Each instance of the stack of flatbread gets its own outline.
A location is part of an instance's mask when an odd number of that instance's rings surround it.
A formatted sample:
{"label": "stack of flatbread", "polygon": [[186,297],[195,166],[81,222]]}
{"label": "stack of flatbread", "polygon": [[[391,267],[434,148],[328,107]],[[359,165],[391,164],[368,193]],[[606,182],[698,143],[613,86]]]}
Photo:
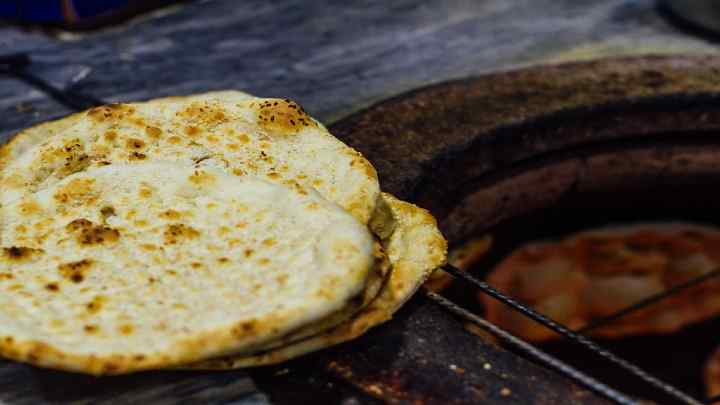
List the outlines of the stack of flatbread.
{"label": "stack of flatbread", "polygon": [[433,269],[445,263],[446,243],[429,212],[380,191],[375,169],[361,154],[339,141],[293,101],[257,98],[241,92],[230,91],[99,107],[22,131],[0,150],[0,356],[44,367],[95,374],[118,374],[147,369],[179,367],[214,369],[272,364],[348,340],[385,321],[414,293]]}

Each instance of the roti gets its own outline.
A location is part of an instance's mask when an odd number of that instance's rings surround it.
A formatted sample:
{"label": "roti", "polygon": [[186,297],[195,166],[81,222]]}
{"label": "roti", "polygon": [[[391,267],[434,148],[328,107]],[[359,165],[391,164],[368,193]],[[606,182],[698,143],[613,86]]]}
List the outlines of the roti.
{"label": "roti", "polygon": [[[386,283],[391,272],[389,259],[380,244],[376,241],[374,252],[375,263],[370,270],[365,288],[362,294],[339,311],[318,321],[296,329],[280,337],[260,345],[234,352],[230,357],[252,356],[256,353],[274,351],[295,343],[327,332],[349,321],[366,308],[379,296],[382,288]],[[180,366],[179,368],[183,369],[188,367]]]}
{"label": "roti", "polygon": [[[338,140],[294,102],[286,99],[263,99],[233,90],[135,103],[103,106],[22,131],[0,150],[0,240],[10,256],[29,254],[22,270],[32,291],[24,293],[31,302],[8,316],[11,339],[0,350],[7,357],[48,367],[98,374],[113,374],[190,364],[200,368],[242,367],[277,362],[357,337],[371,327],[389,319],[446,257],[446,243],[429,212],[380,192],[375,168],[359,153]],[[66,273],[74,275],[74,266],[112,270],[88,273],[108,276],[111,283],[129,284],[120,270],[142,281],[145,276],[155,287],[131,288],[129,297],[121,295],[117,304],[99,292],[99,303],[87,300],[93,285],[72,299],[63,295],[77,286],[43,279],[67,264]],[[190,270],[205,270],[225,297],[228,308],[223,310],[204,285],[191,291],[188,300],[197,299],[197,305],[182,304],[186,290],[167,291],[185,280],[164,282],[165,277],[196,274]],[[238,193],[251,199],[241,216],[256,214],[275,225],[234,228],[212,210],[232,212]],[[145,200],[168,188],[188,202],[219,198],[187,218],[163,199],[149,205]],[[140,328],[119,323],[142,311],[131,303],[139,305],[180,305],[171,311],[153,310],[142,316],[173,318],[154,329],[149,320]],[[340,239],[348,232],[348,251],[336,256],[322,254],[328,249],[322,241]],[[52,292],[74,310],[59,311],[35,296]],[[175,238],[168,249],[145,239],[157,238],[161,226]],[[264,232],[288,242],[244,248],[244,243],[256,243]],[[263,276],[225,283],[223,278],[254,269]],[[309,256],[328,259],[299,265],[304,270],[296,272],[294,260]],[[82,310],[102,308],[100,323]],[[79,238],[101,242],[96,247],[77,246]],[[198,259],[198,255],[219,261],[225,271]],[[30,222],[35,205],[41,206],[42,219]],[[86,251],[98,255],[87,262],[76,256]],[[188,181],[208,192],[188,192]],[[123,217],[122,230],[102,221],[115,221]],[[37,329],[19,321],[36,317]],[[80,216],[61,226],[55,223],[68,216]],[[120,189],[110,205],[104,195]],[[176,222],[200,218],[210,224]],[[213,311],[225,311],[226,326]],[[288,286],[287,273],[293,271],[295,283]],[[125,244],[131,234],[139,246]],[[276,191],[264,193],[248,191],[269,188]],[[230,253],[246,252],[233,261]],[[139,347],[139,340],[146,339],[152,343]],[[303,218],[303,210],[318,211]],[[85,192],[85,180],[94,191]],[[260,251],[262,263],[253,261]],[[91,345],[77,344],[87,338]],[[187,247],[181,254],[172,249]],[[343,212],[343,221],[334,217]],[[57,323],[58,314],[66,317]]]}
{"label": "roti", "polygon": [[[630,226],[602,228],[569,236],[563,240],[531,243],[518,249],[500,263],[488,277],[488,282],[499,290],[516,298],[553,319],[575,329],[581,328],[593,320],[611,315],[644,299],[713,271],[720,265],[720,231],[713,227],[684,223],[650,223]],[[720,313],[720,281],[713,279],[623,317],[590,333],[595,336],[613,338],[631,335],[671,333],[689,324],[703,320]],[[487,319],[528,339],[538,341],[557,338],[553,332],[482,294],[478,297],[486,305]]]}
{"label": "roti", "polygon": [[446,259],[447,244],[437,227],[436,220],[429,212],[410,203],[402,201],[387,193],[382,193],[378,211],[371,222],[371,228],[376,235],[382,235],[381,243],[388,256],[392,270],[378,297],[349,320],[330,330],[311,337],[288,342],[283,346],[274,350],[264,351],[250,355],[241,355],[227,356],[192,364],[185,367],[196,369],[229,369],[274,364],[353,339],[365,333],[371,328],[391,319],[393,314],[412,296],[434,270],[444,264]]}
{"label": "roti", "polygon": [[367,228],[351,215],[310,188],[295,184],[291,188],[248,176],[234,176],[217,168],[200,168],[169,162],[135,163],[86,168],[46,184],[42,189],[7,202],[0,210],[0,240],[3,248],[0,263],[0,355],[40,366],[96,374],[116,374],[152,368],[167,367],[230,353],[251,351],[302,328],[346,313],[349,317],[363,299],[374,262],[372,237]]}
{"label": "roti", "polygon": [[95,167],[118,163],[127,164],[157,161],[167,161],[204,168],[214,168],[236,176],[256,176],[268,181],[287,185],[298,184],[316,189],[322,196],[338,204],[363,223],[367,223],[374,210],[379,191],[377,175],[372,165],[359,153],[332,136],[323,125],[313,119],[295,102],[285,99],[265,99],[234,91],[224,91],[184,97],[163,98],[143,103],[106,105],[22,131],[0,150],[0,204],[6,204],[26,193],[32,193],[51,186],[69,175]]}

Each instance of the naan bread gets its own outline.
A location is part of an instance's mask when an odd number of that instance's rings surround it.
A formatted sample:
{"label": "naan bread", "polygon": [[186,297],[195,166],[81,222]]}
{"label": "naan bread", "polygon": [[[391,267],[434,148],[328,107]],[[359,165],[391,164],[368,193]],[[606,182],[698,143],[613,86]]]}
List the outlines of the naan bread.
{"label": "naan bread", "polygon": [[177,365],[220,355],[254,350],[305,326],[336,315],[362,299],[374,260],[372,235],[358,220],[308,187],[286,187],[246,176],[233,176],[215,168],[199,168],[167,162],[137,163],[90,167],[44,182],[44,187],[33,194],[25,193],[0,208],[2,256],[0,263],[0,353],[5,357],[46,367],[97,374],[113,374]]}
{"label": "naan bread", "polygon": [[226,91],[183,97],[164,98],[143,103],[115,104],[99,107],[23,131],[0,150],[0,204],[6,204],[29,192],[34,192],[51,186],[69,175],[102,165],[154,161],[169,161],[200,167],[211,167],[238,176],[255,176],[273,182],[288,185],[295,183],[314,188],[324,197],[340,205],[363,223],[367,223],[374,209],[379,193],[377,174],[371,164],[359,153],[336,139],[319,123],[313,119],[297,104],[289,100],[257,98],[240,92]]}
{"label": "naan bread", "polygon": [[390,274],[390,261],[380,245],[376,240],[374,252],[375,262],[369,272],[364,292],[341,310],[318,321],[299,328],[287,334],[263,344],[232,353],[232,356],[246,356],[254,353],[271,351],[328,331],[348,321],[364,309],[377,298],[382,288],[385,284]]}
{"label": "naan bread", "polygon": [[292,342],[281,348],[252,355],[237,355],[208,360],[186,367],[197,369],[230,369],[279,363],[302,355],[353,339],[365,333],[369,329],[386,321],[412,296],[428,277],[432,271],[445,263],[447,244],[437,227],[436,221],[429,212],[414,205],[400,200],[387,193],[382,193],[379,209],[371,223],[371,228],[376,235],[383,235],[381,242],[388,255],[392,269],[389,279],[381,291],[379,296],[350,320],[327,332],[301,340]]}
{"label": "naan bread", "polygon": [[[207,193],[195,193],[187,202],[228,194],[237,189],[273,188],[277,194],[255,202],[264,219],[281,223],[276,238],[290,237],[289,245],[259,246],[273,270],[267,277],[293,269],[291,260],[310,255],[326,257],[314,244],[349,232],[356,249],[334,259],[338,268],[333,270],[326,261],[291,274],[304,281],[288,291],[282,274],[271,280],[266,294],[254,295],[259,282],[250,278],[251,287],[218,281],[226,308],[204,296],[176,321],[158,329],[148,325],[127,327],[119,323],[143,311],[133,307],[135,300],[181,304],[188,292],[178,288],[170,300],[170,291],[153,289],[133,288],[121,310],[105,302],[105,294],[98,304],[87,294],[68,299],[77,307],[64,312],[33,298],[33,292],[63,297],[63,291],[77,286],[44,279],[14,284],[31,286],[30,303],[19,309],[41,319],[36,329],[8,314],[11,341],[0,344],[0,355],[44,366],[101,374],[121,373],[150,368],[173,367],[227,354],[241,360],[212,360],[196,367],[219,368],[263,364],[280,361],[354,338],[387,319],[411,296],[435,267],[444,263],[446,245],[430,213],[380,192],[375,169],[357,152],[330,135],[325,128],[290,100],[257,98],[241,92],[227,91],[183,97],[171,97],[138,103],[103,106],[23,131],[0,150],[0,240],[13,261],[15,252],[22,257],[24,274],[49,274],[67,263],[73,268],[129,269],[140,280],[145,273],[159,285],[168,262],[188,270],[171,276],[205,268],[219,281],[228,274],[194,257],[205,255],[246,270],[258,266],[251,258],[236,264],[228,254],[267,230],[248,227],[241,238],[228,237],[226,220],[207,212],[191,217],[209,221],[210,230],[198,223],[165,229],[187,244],[188,261],[173,249],[157,249],[150,253],[139,250],[158,245],[144,240],[155,235],[144,231],[158,222],[182,219],[164,200],[149,208],[143,199],[133,200],[124,187],[141,187],[133,192],[168,188],[185,192],[175,178],[190,170],[201,184],[206,173],[213,178]],[[53,201],[55,194],[72,203],[70,214],[58,211],[55,220],[77,215],[86,220],[60,226],[51,221],[24,224],[28,200],[42,206],[42,214],[49,208],[36,201]],[[87,198],[81,179],[96,178],[92,186],[121,190],[111,204],[93,194]],[[323,220],[311,216],[290,220],[305,208],[294,206],[296,197],[317,200],[318,213],[327,211]],[[362,232],[346,223],[326,229],[326,237],[317,232],[320,226],[345,209]],[[85,251],[76,237],[99,242],[89,266],[78,255]],[[223,311],[235,328],[228,331],[223,323],[208,334],[205,322],[217,321],[214,311]],[[119,214],[114,205],[127,206],[131,216],[119,231],[111,222],[128,213]],[[103,309],[102,324],[89,323],[95,318],[82,314],[97,306]],[[204,248],[206,232],[224,246],[216,251]],[[115,333],[107,348],[93,340],[104,333]],[[366,224],[381,242],[368,249],[367,232]],[[126,243],[127,235],[135,235],[141,245],[115,249]],[[191,287],[194,281],[182,288],[210,296],[209,289]],[[77,321],[57,323],[52,317],[60,314]],[[176,316],[171,312],[149,312],[147,316]],[[254,322],[247,331],[247,319],[232,311],[240,311]],[[137,338],[151,342],[136,350]],[[78,339],[94,342],[78,349]],[[130,283],[122,277],[113,277],[111,282]],[[326,276],[344,271],[347,277]],[[162,217],[161,206],[170,216]],[[88,351],[101,346],[105,351]],[[225,199],[216,204],[224,208]]]}
{"label": "naan bread", "polygon": [[[720,229],[692,224],[679,223],[651,223],[601,228],[568,236],[562,240],[531,243],[516,250],[499,264],[488,277],[488,282],[499,290],[516,298],[553,319],[574,329],[579,329],[596,319],[612,315],[651,296],[714,271],[720,266]],[[592,336],[611,338],[635,335],[672,333],[690,324],[720,314],[720,281],[711,279],[591,331]],[[540,341],[558,338],[555,333],[484,294],[477,296],[485,304],[487,319],[529,340]]]}

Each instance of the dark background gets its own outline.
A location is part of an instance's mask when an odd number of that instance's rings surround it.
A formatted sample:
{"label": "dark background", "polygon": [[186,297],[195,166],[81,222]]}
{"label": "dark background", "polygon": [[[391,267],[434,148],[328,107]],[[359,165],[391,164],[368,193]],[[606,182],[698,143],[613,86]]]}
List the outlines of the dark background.
{"label": "dark background", "polygon": [[[45,34],[39,30],[0,25],[0,53],[29,52],[35,61],[31,70],[59,87],[79,89],[110,101],[127,101],[227,88],[243,89],[261,96],[287,96],[297,100],[322,121],[329,122],[376,101],[428,83],[539,62],[587,59],[610,55],[693,52],[714,53],[719,49],[711,40],[693,35],[671,23],[658,11],[655,0],[440,0],[423,2],[409,1],[308,1],[208,0],[188,2],[154,11],[123,24],[93,32]],[[70,112],[27,85],[0,75],[0,135],[4,137],[31,124]]]}

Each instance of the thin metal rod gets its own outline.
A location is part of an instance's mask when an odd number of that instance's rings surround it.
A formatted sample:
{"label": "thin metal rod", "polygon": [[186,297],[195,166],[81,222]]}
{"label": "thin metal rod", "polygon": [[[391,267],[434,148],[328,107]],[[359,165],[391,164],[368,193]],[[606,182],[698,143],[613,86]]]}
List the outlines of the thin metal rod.
{"label": "thin metal rod", "polygon": [[720,276],[720,268],[719,268],[689,281],[674,286],[661,293],[651,296],[608,316],[601,318],[592,321],[582,328],[576,331],[578,333],[583,334],[600,327],[606,324],[621,318],[631,313],[658,302],[689,288],[702,283],[710,279],[715,278]]}
{"label": "thin metal rod", "polygon": [[586,348],[646,382],[668,395],[685,404],[698,405],[703,403],[676,388],[658,379],[639,367],[611,353],[586,337],[570,330],[564,326],[525,306],[500,292],[488,284],[450,265],[446,265],[441,269],[455,277],[472,284],[481,289],[481,291],[487,294],[564,337]]}
{"label": "thin metal rod", "polygon": [[544,352],[523,340],[502,329],[490,322],[457,305],[443,297],[429,290],[425,290],[426,295],[433,301],[454,313],[475,324],[519,349],[528,355],[592,391],[597,393],[618,404],[627,405],[632,405],[639,404],[639,402],[630,398],[618,391],[558,359]]}
{"label": "thin metal rod", "polygon": [[82,94],[69,90],[62,90],[52,85],[43,79],[28,72],[24,69],[32,62],[27,54],[12,54],[8,55],[0,56],[0,72],[18,79],[32,86],[45,93],[60,103],[69,108],[75,110],[84,110],[93,107],[106,104],[105,102],[92,96]]}

